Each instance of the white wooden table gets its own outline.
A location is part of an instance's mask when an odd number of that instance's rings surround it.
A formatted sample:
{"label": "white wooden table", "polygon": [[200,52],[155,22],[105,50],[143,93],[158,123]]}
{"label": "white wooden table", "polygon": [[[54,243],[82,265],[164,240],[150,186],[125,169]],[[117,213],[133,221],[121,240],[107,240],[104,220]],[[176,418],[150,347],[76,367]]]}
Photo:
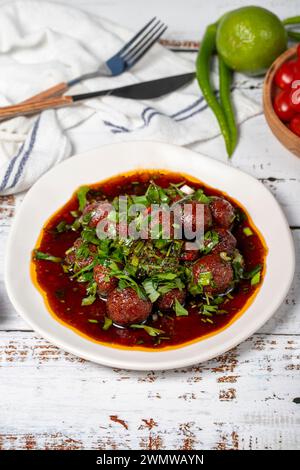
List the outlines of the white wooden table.
{"label": "white wooden table", "polygon": [[[299,262],[293,285],[283,305],[263,328],[238,347],[211,361],[185,369],[163,372],[135,372],[111,369],[83,361],[54,347],[31,330],[16,313],[8,300],[3,279],[3,260],[7,235],[20,197],[1,197],[0,203],[0,448],[7,449],[165,449],[262,449],[299,448],[300,370],[299,336],[300,316],[300,279]],[[298,256],[300,241],[300,160],[286,151],[275,139],[268,128],[263,116],[257,116],[242,126],[240,143],[233,159],[232,164],[259,178],[273,193],[287,215],[294,237]],[[225,11],[245,4],[242,0],[217,0],[209,2],[197,0],[155,0],[144,2],[141,10],[139,0],[63,0],[68,3],[110,18],[135,29],[155,13],[169,24],[168,38],[199,40],[207,23],[215,19]],[[282,18],[300,13],[300,0],[264,0],[259,4],[270,8]],[[224,159],[223,142],[220,138],[206,144],[205,153],[213,158]],[[82,148],[84,129],[73,132],[77,151],[86,150]],[[260,90],[254,89],[253,94],[260,94]]]}

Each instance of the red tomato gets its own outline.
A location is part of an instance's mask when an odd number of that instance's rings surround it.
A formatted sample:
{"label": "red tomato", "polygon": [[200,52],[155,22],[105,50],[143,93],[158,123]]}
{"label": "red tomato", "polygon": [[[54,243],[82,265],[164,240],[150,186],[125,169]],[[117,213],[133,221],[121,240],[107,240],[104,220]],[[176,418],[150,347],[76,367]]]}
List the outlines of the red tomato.
{"label": "red tomato", "polygon": [[291,85],[294,80],[300,80],[300,66],[299,62],[295,60],[291,60],[284,63],[282,65],[278,70],[275,75],[275,82],[278,87],[282,89],[286,89],[290,88]]}
{"label": "red tomato", "polygon": [[297,47],[297,54],[299,60],[300,58],[300,42]]}
{"label": "red tomato", "polygon": [[289,127],[292,132],[299,136],[300,136],[300,114],[296,114],[291,120],[289,124]]}
{"label": "red tomato", "polygon": [[274,104],[274,109],[277,115],[282,121],[287,122],[291,120],[295,113],[295,111],[292,107],[291,104],[290,95],[290,91],[288,90],[283,90],[275,97]]}

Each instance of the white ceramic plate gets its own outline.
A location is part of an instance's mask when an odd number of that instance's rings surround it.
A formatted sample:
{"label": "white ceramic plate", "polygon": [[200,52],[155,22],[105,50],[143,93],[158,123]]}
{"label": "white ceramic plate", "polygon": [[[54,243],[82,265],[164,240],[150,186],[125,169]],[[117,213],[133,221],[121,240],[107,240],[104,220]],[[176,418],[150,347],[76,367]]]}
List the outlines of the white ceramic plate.
{"label": "white ceramic plate", "polygon": [[[292,281],[294,270],[294,248],[289,227],[280,207],[268,190],[256,179],[230,166],[182,148],[166,144],[145,142],[130,142],[101,147],[97,150],[71,158],[54,168],[42,177],[27,194],[15,218],[11,231],[7,248],[6,265],[6,285],[9,296],[15,308],[32,327],[51,342],[67,351],[86,359],[109,366],[140,370],[156,370],[187,366],[207,360],[228,350],[247,338],[262,326],[278,308],[284,299]],[[167,351],[148,352],[132,350],[123,350],[97,344],[82,337],[55,320],[46,309],[43,299],[32,283],[29,270],[31,253],[40,232],[46,220],[66,202],[80,185],[98,182],[109,177],[138,168],[143,169],[167,169],[192,175],[207,184],[228,193],[245,207],[265,239],[268,249],[266,273],[261,287],[255,299],[246,311],[232,324],[226,329],[208,338],[184,347]]]}

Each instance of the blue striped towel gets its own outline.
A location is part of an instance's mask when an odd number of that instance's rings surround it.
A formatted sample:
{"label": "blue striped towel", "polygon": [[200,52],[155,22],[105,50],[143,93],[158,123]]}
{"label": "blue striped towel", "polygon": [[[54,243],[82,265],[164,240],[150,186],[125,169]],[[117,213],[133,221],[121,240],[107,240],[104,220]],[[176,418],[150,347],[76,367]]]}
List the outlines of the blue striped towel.
{"label": "blue striped towel", "polygon": [[[0,124],[0,195],[11,194],[26,190],[46,171],[74,153],[88,150],[104,144],[128,140],[155,140],[182,145],[206,141],[216,136],[220,133],[214,117],[201,96],[196,81],[188,86],[174,93],[153,101],[133,101],[109,96],[84,102],[71,108],[44,111],[38,116],[28,118],[19,117]],[[0,66],[2,72],[0,78],[0,105],[4,106],[21,101],[45,88],[64,80],[68,80],[82,73],[97,69],[100,63],[110,57],[133,33],[111,22],[59,4],[35,0],[22,0],[3,5],[0,10]],[[115,78],[100,78],[89,80],[73,88],[74,93],[92,91],[188,72],[194,70],[194,59],[182,57],[156,45],[132,71]],[[260,112],[262,107],[236,88],[233,93],[238,113],[238,121],[242,122]]]}

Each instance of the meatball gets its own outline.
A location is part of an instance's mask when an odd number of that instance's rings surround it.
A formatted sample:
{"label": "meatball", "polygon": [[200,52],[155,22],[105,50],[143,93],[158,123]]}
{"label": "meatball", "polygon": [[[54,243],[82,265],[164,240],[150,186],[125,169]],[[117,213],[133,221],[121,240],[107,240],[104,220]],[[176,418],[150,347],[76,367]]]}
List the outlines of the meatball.
{"label": "meatball", "polygon": [[222,259],[219,254],[215,253],[213,254],[205,255],[194,264],[193,269],[193,274],[194,282],[198,283],[201,274],[204,273],[210,272],[212,277],[211,278],[209,285],[203,286],[203,292],[207,294],[214,295],[221,294],[227,291],[231,287],[234,277],[233,270],[230,263]]}
{"label": "meatball", "polygon": [[158,309],[162,312],[167,312],[173,309],[175,303],[175,299],[176,299],[182,304],[185,300],[186,295],[186,291],[185,290],[181,290],[177,288],[175,288],[164,294],[159,298],[157,303]]}
{"label": "meatball", "polygon": [[[236,247],[237,241],[236,239],[230,231],[226,229],[222,228],[217,228],[212,231],[217,233],[219,242],[212,248],[211,253],[218,253],[225,252],[229,255],[233,254]],[[205,246],[209,245],[211,241],[209,238],[205,240],[204,245]]]}
{"label": "meatball", "polygon": [[124,326],[136,323],[140,323],[147,319],[152,309],[152,304],[150,301],[141,299],[133,288],[128,287],[121,290],[117,288],[109,293],[107,301],[107,315],[115,323],[119,325]]}
{"label": "meatball", "polygon": [[[212,222],[212,217],[210,209],[208,205],[196,201],[192,201],[181,205],[182,213],[181,218],[181,222],[183,226],[184,232],[186,234],[189,232],[193,231],[193,232],[202,230],[205,232],[211,226]],[[203,207],[203,212],[204,213],[200,212],[201,216],[201,220],[196,220],[197,214],[197,207]]]}
{"label": "meatball", "polygon": [[111,204],[109,202],[105,201],[95,201],[88,204],[83,211],[83,216],[90,214],[90,219],[88,223],[89,226],[95,228],[99,222],[105,219],[106,219],[112,208]]}
{"label": "meatball", "polygon": [[110,272],[108,268],[100,264],[94,267],[94,280],[96,281],[97,285],[97,290],[100,295],[106,297],[111,291],[117,287],[118,283],[118,279],[114,277],[109,277],[109,272]]}
{"label": "meatball", "polygon": [[94,258],[93,254],[97,252],[97,246],[89,243],[86,250],[79,251],[83,244],[83,240],[79,236],[75,241],[70,251],[69,249],[67,255],[66,253],[65,261],[67,264],[72,265],[76,263],[77,268],[79,270],[91,264]]}
{"label": "meatball", "polygon": [[214,197],[210,204],[210,208],[213,218],[214,222],[220,227],[226,228],[230,228],[232,224],[235,217],[235,210],[231,203],[225,199],[220,197]]}

